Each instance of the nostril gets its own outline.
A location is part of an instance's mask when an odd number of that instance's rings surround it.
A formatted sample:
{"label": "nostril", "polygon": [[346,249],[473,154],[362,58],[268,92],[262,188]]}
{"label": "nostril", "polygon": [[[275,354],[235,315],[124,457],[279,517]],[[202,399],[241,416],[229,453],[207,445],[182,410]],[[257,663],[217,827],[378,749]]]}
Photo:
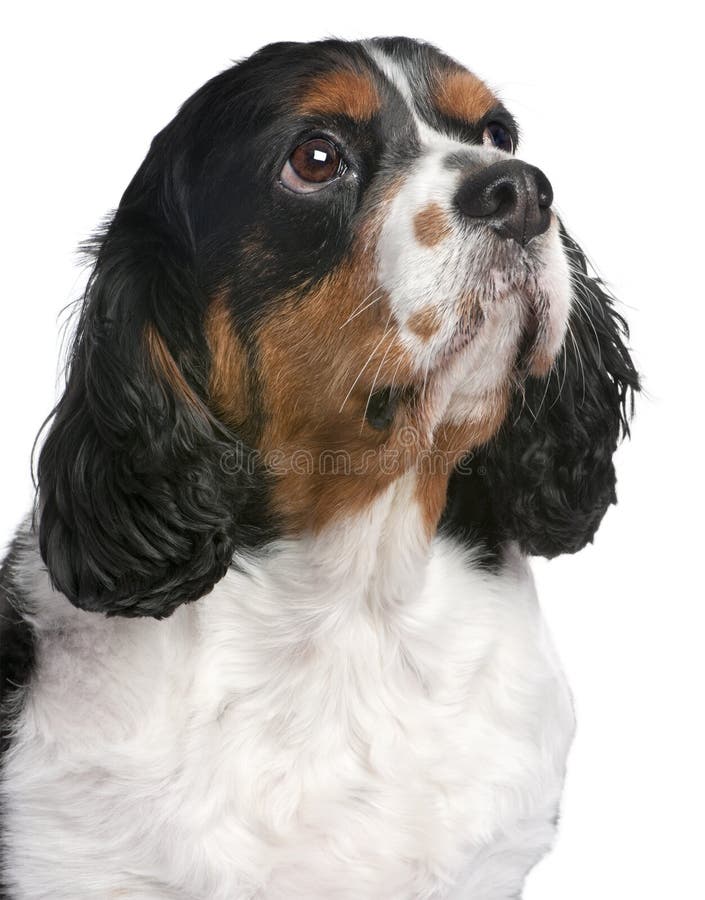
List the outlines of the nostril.
{"label": "nostril", "polygon": [[516,185],[511,180],[503,180],[491,186],[489,190],[490,196],[486,204],[487,210],[486,215],[497,215],[501,216],[510,212],[516,205],[519,199]]}
{"label": "nostril", "polygon": [[515,181],[501,175],[499,178],[484,179],[484,183],[475,179],[468,180],[461,186],[456,198],[457,203],[462,213],[468,218],[485,218],[501,216],[511,211],[517,203],[519,198],[519,189]]}
{"label": "nostril", "polygon": [[553,201],[552,185],[540,169],[517,160],[511,160],[494,164],[479,172],[475,172],[460,185],[455,198],[458,209],[465,218],[480,221],[492,228],[497,234],[514,240],[524,246],[532,239],[548,229],[551,219],[549,211]]}

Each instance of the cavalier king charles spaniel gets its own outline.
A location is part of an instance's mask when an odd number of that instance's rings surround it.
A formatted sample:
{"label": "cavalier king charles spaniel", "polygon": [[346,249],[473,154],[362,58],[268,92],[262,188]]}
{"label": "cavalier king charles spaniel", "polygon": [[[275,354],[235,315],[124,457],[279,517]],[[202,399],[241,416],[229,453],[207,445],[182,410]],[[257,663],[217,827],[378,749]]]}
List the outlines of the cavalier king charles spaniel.
{"label": "cavalier king charles spaniel", "polygon": [[571,698],[539,610],[527,558],[575,552],[591,540],[616,492],[612,455],[627,426],[638,378],[626,346],[626,325],[552,207],[552,187],[544,172],[516,157],[517,125],[496,94],[474,75],[426,43],[397,38],[270,45],[203,85],[156,137],[109,223],[91,245],[94,265],[80,311],[65,386],[37,461],[37,509],[17,533],[1,572],[3,896],[19,900],[507,900],[520,896],[526,874],[553,843],[573,721]]}

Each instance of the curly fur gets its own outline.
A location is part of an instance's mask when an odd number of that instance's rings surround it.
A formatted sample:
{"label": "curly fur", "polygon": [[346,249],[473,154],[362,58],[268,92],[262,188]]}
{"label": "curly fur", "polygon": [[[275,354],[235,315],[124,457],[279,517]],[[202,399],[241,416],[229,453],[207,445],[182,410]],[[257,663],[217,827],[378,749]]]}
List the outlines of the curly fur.
{"label": "curly fur", "polygon": [[[149,174],[154,149],[126,192],[119,210],[97,248],[97,258],[80,317],[64,395],[55,409],[53,422],[38,461],[40,547],[55,586],[80,608],[130,615],[167,616],[182,602],[198,599],[225,575],[235,547],[257,545],[267,531],[263,518],[264,477],[245,465],[236,473],[223,471],[222,456],[243,444],[211,415],[202,399],[206,375],[202,363],[207,357],[202,329],[203,299],[196,282],[188,232],[173,198],[179,195],[173,184],[168,191]],[[177,361],[187,389],[183,395],[153,368],[143,336],[152,323]]]}

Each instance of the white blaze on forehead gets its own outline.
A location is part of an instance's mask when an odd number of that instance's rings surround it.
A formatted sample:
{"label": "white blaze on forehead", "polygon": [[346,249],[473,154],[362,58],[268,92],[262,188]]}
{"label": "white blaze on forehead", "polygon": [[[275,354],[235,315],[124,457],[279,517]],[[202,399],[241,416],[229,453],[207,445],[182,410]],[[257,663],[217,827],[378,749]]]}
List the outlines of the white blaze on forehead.
{"label": "white blaze on forehead", "polygon": [[398,90],[406,102],[411,112],[415,115],[415,108],[412,91],[407,77],[402,67],[380,49],[371,42],[365,42],[366,51],[386,77]]}
{"label": "white blaze on forehead", "polygon": [[371,44],[365,44],[368,53],[391,84],[395,86],[405,102],[417,128],[418,135],[423,146],[450,153],[462,146],[467,148],[467,144],[457,141],[433,128],[419,117],[414,99],[414,93],[422,92],[425,88],[421,84],[417,86],[413,85],[406,71],[394,60],[389,57],[377,47]]}

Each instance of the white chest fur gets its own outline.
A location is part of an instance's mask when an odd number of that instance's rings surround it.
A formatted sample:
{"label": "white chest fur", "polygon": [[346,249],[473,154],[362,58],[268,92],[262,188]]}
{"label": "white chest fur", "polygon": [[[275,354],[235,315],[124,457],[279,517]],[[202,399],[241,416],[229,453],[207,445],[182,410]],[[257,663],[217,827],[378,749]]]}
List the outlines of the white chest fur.
{"label": "white chest fur", "polygon": [[542,623],[528,567],[518,556],[499,574],[484,573],[458,546],[438,537],[427,555],[401,544],[388,513],[377,531],[374,516],[367,522],[366,545],[391,549],[387,568],[362,558],[354,541],[361,523],[340,531],[326,546],[284,541],[232,571],[212,594],[162,622],[112,619],[76,611],[59,595],[49,593],[45,574],[28,561],[24,577],[35,602],[40,636],[38,669],[5,774],[6,814],[11,865],[23,898],[178,898],[182,900],[329,900],[421,900],[446,897],[493,900],[518,896],[526,873],[550,845],[573,725],[570,698]]}

